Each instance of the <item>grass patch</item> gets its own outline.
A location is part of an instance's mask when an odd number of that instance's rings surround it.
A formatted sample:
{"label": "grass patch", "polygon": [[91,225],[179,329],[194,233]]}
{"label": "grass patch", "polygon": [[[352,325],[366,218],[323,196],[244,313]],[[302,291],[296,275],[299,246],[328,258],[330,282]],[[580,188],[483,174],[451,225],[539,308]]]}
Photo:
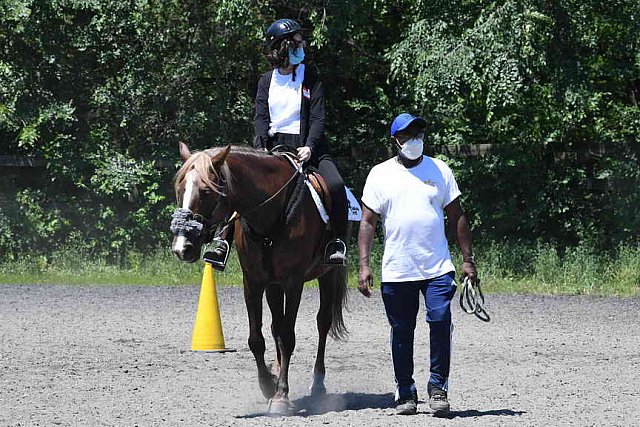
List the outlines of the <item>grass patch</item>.
{"label": "grass patch", "polygon": [[[111,285],[173,285],[196,284],[201,282],[203,262],[188,264],[180,261],[168,249],[160,248],[147,254],[136,252],[130,252],[125,259],[115,262],[92,256],[81,251],[68,250],[46,255],[27,255],[15,260],[0,263],[0,283],[25,284],[88,284]],[[242,276],[239,264],[234,255],[225,272],[216,274],[217,282],[224,284],[242,285]]]}
{"label": "grass patch", "polygon": [[540,244],[535,246],[520,244],[493,243],[476,250],[479,273],[486,293],[524,293],[554,295],[570,295],[635,296],[640,295],[640,246],[620,246],[616,251],[602,252],[588,246],[581,246],[565,249],[562,253],[553,246]]}
{"label": "grass patch", "polygon": [[[485,293],[516,293],[520,294],[630,296],[640,296],[640,246],[624,245],[613,251],[603,253],[587,246],[580,246],[560,251],[552,245],[494,242],[476,245],[475,251],[478,269]],[[46,255],[29,254],[17,259],[0,261],[0,283],[23,284],[37,283],[44,284],[179,285],[201,283],[202,262],[188,264],[178,261],[168,248],[160,248],[147,254],[132,252],[118,262],[110,262],[79,250],[70,249]],[[217,282],[223,285],[242,286],[242,273],[236,256],[233,252],[225,272],[216,274]],[[352,245],[349,258],[349,285],[354,288],[358,285],[357,250]],[[374,244],[372,258],[375,274],[379,278],[382,249],[379,244]],[[457,267],[461,265],[458,253],[454,250],[454,261]],[[317,286],[317,282],[312,281],[307,286]]]}

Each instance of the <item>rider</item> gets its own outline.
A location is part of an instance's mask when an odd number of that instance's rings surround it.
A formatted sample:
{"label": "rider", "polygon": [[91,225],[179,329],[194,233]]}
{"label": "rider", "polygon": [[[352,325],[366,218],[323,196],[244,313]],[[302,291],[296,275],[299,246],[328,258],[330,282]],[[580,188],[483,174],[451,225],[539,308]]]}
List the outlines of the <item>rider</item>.
{"label": "rider", "polygon": [[[326,181],[331,194],[330,222],[335,238],[328,243],[325,252],[325,264],[344,265],[346,261],[346,247],[345,242],[348,224],[347,211],[347,199],[343,181],[331,157],[328,142],[324,132],[325,120],[324,90],[316,69],[302,62],[305,56],[304,48],[306,44],[303,38],[303,30],[299,23],[291,19],[280,19],[271,24],[266,31],[265,56],[273,69],[260,76],[255,102],[254,135],[254,147],[269,150],[278,145],[284,145],[296,150],[300,161],[317,169]],[[233,229],[231,225],[220,233],[219,238],[225,239],[229,246],[233,235]],[[217,259],[226,259],[225,244],[220,244],[218,252]]]}

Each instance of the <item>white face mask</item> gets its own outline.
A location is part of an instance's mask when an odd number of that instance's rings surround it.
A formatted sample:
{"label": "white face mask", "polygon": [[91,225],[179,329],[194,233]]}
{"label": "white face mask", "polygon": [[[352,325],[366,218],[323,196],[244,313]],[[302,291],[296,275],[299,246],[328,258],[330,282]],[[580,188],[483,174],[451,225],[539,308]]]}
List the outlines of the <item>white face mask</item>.
{"label": "white face mask", "polygon": [[403,156],[410,160],[416,160],[422,155],[423,151],[423,140],[418,138],[413,138],[408,140],[403,144],[399,147],[401,152]]}

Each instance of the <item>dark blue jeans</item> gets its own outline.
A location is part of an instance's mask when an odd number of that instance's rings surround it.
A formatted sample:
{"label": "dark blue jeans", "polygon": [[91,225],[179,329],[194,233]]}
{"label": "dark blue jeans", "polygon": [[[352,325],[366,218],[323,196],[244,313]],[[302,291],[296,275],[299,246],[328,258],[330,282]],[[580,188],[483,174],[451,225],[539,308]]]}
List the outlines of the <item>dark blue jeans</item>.
{"label": "dark blue jeans", "polygon": [[408,398],[418,393],[413,379],[414,365],[413,359],[414,339],[414,333],[420,300],[420,293],[423,294],[427,310],[426,320],[430,327],[430,374],[429,383],[447,391],[450,365],[451,343],[451,318],[450,303],[456,291],[456,286],[454,281],[455,272],[450,273],[431,279],[408,282],[382,282],[382,295],[386,312],[391,328],[391,347],[397,390],[396,399]]}

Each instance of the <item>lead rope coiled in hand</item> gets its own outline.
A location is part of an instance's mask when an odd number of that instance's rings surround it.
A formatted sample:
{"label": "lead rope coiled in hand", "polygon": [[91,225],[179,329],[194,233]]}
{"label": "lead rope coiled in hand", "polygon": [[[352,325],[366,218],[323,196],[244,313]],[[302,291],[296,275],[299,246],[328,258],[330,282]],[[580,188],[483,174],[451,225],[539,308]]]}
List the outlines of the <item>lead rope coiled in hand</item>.
{"label": "lead rope coiled in hand", "polygon": [[472,283],[469,277],[465,277],[462,284],[462,288],[460,292],[460,306],[465,313],[473,314],[481,320],[488,323],[490,321],[490,317],[484,308],[485,299],[480,286],[480,280],[477,279],[476,283]]}

